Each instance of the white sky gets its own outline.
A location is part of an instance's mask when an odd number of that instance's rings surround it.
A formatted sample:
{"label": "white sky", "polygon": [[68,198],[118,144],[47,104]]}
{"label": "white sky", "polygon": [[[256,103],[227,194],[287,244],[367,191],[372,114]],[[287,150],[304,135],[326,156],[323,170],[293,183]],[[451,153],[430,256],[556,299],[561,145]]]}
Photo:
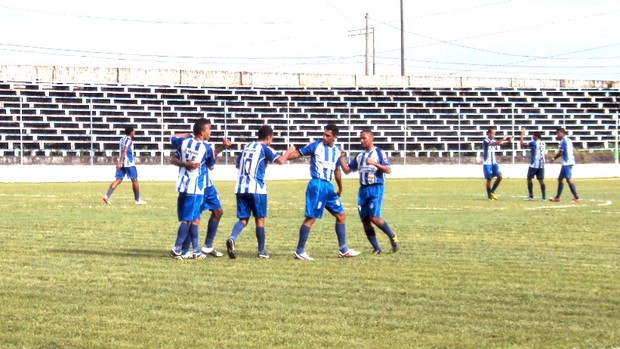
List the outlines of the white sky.
{"label": "white sky", "polygon": [[[223,1],[195,0],[160,1],[126,0],[89,1],[83,0],[0,0],[0,64],[58,65],[167,68],[243,71],[328,73],[333,74],[365,74],[365,14],[369,14],[369,25],[375,32],[376,75],[400,75],[400,0],[227,0]],[[577,79],[620,80],[620,0],[404,0],[406,75],[429,76],[523,77]],[[372,62],[372,41],[368,58]]]}

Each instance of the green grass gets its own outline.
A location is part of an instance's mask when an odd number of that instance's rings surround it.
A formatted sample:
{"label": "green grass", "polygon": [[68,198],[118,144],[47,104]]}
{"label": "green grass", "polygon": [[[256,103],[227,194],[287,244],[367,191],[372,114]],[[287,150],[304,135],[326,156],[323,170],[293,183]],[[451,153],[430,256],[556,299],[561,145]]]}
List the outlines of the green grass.
{"label": "green grass", "polygon": [[[620,192],[618,179],[575,180],[584,202],[572,205],[567,187],[561,203],[524,202],[525,180],[506,180],[499,189],[500,201],[487,202],[482,179],[435,180],[391,180],[387,184],[383,215],[400,237],[403,249],[394,255],[384,234],[379,236],[385,254],[373,257],[355,211],[356,181],[346,181],[342,199],[348,211],[348,243],[363,253],[358,259],[338,259],[333,217],[327,216],[314,225],[306,251],[318,260],[306,263],[291,259],[303,213],[302,205],[306,181],[270,181],[269,214],[267,221],[267,248],[272,256],[271,260],[257,260],[253,221],[243,232],[237,245],[239,257],[176,262],[167,256],[178,227],[175,214],[176,194],[172,183],[141,182],[141,192],[147,206],[133,206],[130,185],[123,182],[112,198],[112,207],[100,202],[108,183],[36,184],[0,184],[0,306],[0,346],[4,348],[301,347],[358,347],[373,348],[454,347],[608,348],[620,346]],[[231,182],[216,183],[225,211],[215,244],[221,250],[236,219]],[[549,197],[555,192],[555,180],[547,180]],[[200,232],[204,239],[206,214]]]}

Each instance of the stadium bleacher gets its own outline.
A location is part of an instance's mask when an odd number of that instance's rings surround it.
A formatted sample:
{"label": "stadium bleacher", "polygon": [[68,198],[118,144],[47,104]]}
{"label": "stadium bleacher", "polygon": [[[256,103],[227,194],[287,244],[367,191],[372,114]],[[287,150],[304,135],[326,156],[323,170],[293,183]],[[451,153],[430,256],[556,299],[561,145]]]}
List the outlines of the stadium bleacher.
{"label": "stadium bleacher", "polygon": [[600,88],[554,88],[358,87],[222,87],[154,86],[107,84],[31,83],[0,82],[0,156],[17,156],[23,144],[24,155],[63,155],[89,154],[92,141],[95,156],[109,156],[116,147],[125,125],[134,125],[136,129],[135,149],[138,156],[160,156],[162,152],[169,153],[167,142],[172,133],[189,131],[195,118],[206,117],[212,121],[212,142],[218,142],[226,136],[234,142],[233,155],[240,150],[241,144],[255,137],[256,126],[268,123],[277,131],[273,147],[282,151],[290,144],[301,146],[321,135],[324,123],[335,122],[341,127],[340,141],[346,147],[357,148],[357,133],[366,127],[375,130],[375,143],[387,151],[392,158],[407,156],[426,157],[478,156],[486,128],[496,126],[500,135],[505,133],[517,137],[522,126],[529,131],[542,131],[544,139],[551,143],[556,127],[562,126],[567,129],[578,149],[591,151],[614,149],[617,135],[619,90]]}

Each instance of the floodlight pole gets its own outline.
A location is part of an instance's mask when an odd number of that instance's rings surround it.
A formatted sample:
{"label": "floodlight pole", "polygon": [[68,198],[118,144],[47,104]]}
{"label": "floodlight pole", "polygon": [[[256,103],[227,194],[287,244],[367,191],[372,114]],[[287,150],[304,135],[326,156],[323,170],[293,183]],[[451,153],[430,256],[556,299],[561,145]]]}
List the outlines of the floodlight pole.
{"label": "floodlight pole", "polygon": [[164,108],[164,101],[162,98],[160,105],[160,116],[161,128],[160,149],[160,160],[162,166],[164,163],[164,116],[163,112]]}
{"label": "floodlight pole", "polygon": [[20,109],[19,107],[20,113],[20,165],[24,165],[24,159],[23,132],[23,97],[21,94],[21,89],[19,92]]}
{"label": "floodlight pole", "polygon": [[94,146],[93,125],[93,117],[91,107],[91,98],[87,98],[88,107],[89,111],[90,123],[90,163],[92,167],[94,164]]}
{"label": "floodlight pole", "polygon": [[405,76],[405,72],[404,55],[405,57],[404,48],[404,21],[403,0],[400,0],[400,27],[401,35],[400,37],[401,55],[400,59],[401,63],[401,76]]}

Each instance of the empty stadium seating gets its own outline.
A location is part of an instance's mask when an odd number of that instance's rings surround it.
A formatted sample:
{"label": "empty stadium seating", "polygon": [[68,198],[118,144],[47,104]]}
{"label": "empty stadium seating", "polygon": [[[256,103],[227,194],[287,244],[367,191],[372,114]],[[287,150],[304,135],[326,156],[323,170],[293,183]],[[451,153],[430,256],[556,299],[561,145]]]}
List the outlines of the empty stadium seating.
{"label": "empty stadium seating", "polygon": [[615,147],[620,90],[616,89],[538,88],[400,88],[366,87],[336,88],[154,86],[0,82],[0,156],[16,156],[22,148],[25,155],[90,155],[91,145],[96,156],[111,156],[126,125],[134,125],[137,129],[135,145],[137,156],[158,156],[169,153],[168,140],[172,133],[189,132],[195,118],[206,117],[212,121],[212,142],[220,142],[225,136],[233,141],[232,156],[237,155],[243,143],[254,138],[257,127],[263,124],[271,124],[277,132],[273,147],[282,151],[290,144],[301,146],[321,136],[323,127],[327,122],[336,122],[342,130],[338,141],[347,149],[358,149],[357,135],[361,129],[369,128],[375,131],[375,143],[395,158],[407,156],[430,157],[478,156],[486,128],[496,126],[500,135],[507,134],[517,137],[522,126],[529,131],[541,131],[552,148],[555,127],[564,126],[579,150],[609,150]]}

